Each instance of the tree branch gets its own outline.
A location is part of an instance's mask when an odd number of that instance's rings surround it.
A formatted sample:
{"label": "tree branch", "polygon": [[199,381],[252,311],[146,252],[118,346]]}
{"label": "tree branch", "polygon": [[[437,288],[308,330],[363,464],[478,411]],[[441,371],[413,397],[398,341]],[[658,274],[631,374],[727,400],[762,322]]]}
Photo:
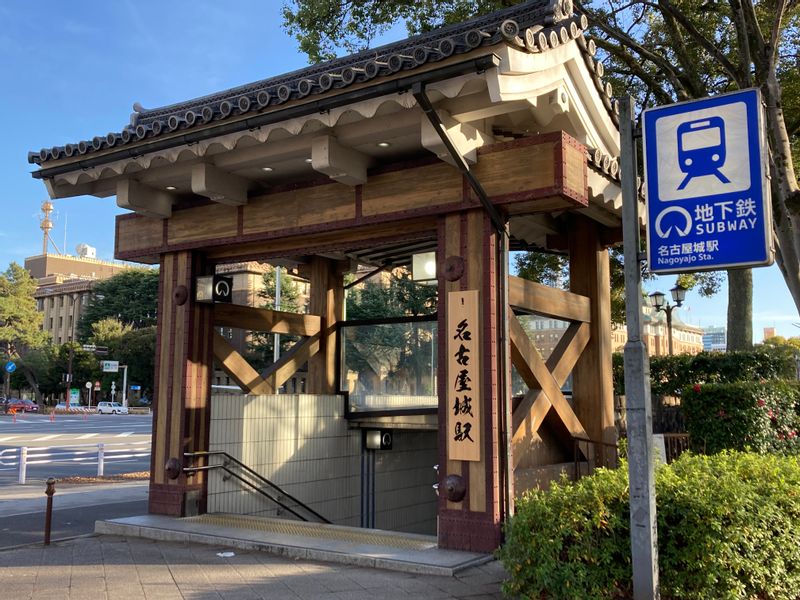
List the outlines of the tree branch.
{"label": "tree branch", "polygon": [[641,62],[637,60],[634,56],[606,40],[597,39],[596,42],[599,47],[611,54],[630,69],[631,76],[639,78],[647,87],[653,91],[660,103],[666,104],[671,103],[673,99],[663,88],[661,82],[643,68]]}
{"label": "tree branch", "polygon": [[599,14],[589,10],[584,7],[581,2],[576,2],[576,7],[587,15],[600,30],[613,39],[617,40],[621,44],[634,51],[642,57],[663,70],[676,92],[686,94],[686,91],[672,65],[663,57],[646,49],[634,39],[630,36],[608,25]]}
{"label": "tree branch", "polygon": [[751,62],[750,43],[747,34],[747,26],[743,12],[741,0],[729,0],[729,4],[731,9],[734,21],[740,57],[739,61],[743,76],[742,87],[752,87]]}
{"label": "tree branch", "polygon": [[659,6],[667,10],[695,41],[713,57],[728,74],[731,79],[741,86],[740,79],[735,67],[719,48],[716,43],[704,36],[684,14],[672,4],[670,0],[659,0]]}

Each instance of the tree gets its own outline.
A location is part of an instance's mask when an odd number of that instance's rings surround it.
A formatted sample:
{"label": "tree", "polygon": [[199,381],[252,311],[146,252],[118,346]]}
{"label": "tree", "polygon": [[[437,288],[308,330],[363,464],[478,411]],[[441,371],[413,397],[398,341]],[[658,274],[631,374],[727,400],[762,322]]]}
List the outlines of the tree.
{"label": "tree", "polygon": [[81,340],[88,340],[92,334],[92,324],[106,318],[113,318],[128,326],[135,328],[148,327],[156,324],[157,303],[159,274],[155,269],[135,268],[124,271],[104,280],[97,282],[94,288],[92,297],[81,317],[78,329],[78,335]]}
{"label": "tree", "polygon": [[[647,105],[652,98],[659,103],[696,98],[737,89],[759,87],[766,106],[766,124],[771,156],[770,168],[773,206],[773,226],[777,242],[777,260],[796,305],[800,308],[800,196],[792,155],[792,144],[797,148],[800,123],[797,109],[800,104],[796,94],[783,95],[783,87],[796,90],[800,83],[797,66],[800,41],[798,34],[798,2],[779,0],[754,4],[751,0],[722,2],[693,0],[676,5],[670,0],[648,1],[596,0],[584,8],[600,33],[596,43],[607,55],[609,70],[622,88],[634,90],[641,105]],[[728,325],[730,349],[746,349],[752,346],[752,273],[749,269],[728,270]]]}
{"label": "tree", "polygon": [[[421,396],[424,377],[430,373],[433,337],[428,327],[419,323],[368,325],[353,328],[344,334],[352,336],[345,342],[349,350],[346,357],[347,367],[363,375],[358,379],[367,387],[388,373],[406,384],[409,391]],[[347,297],[346,312],[348,321],[432,315],[437,311],[437,287],[413,281],[409,272],[398,268],[390,274],[388,281],[383,283],[368,281],[350,291]],[[367,373],[373,373],[372,377],[362,376]],[[431,388],[427,393],[434,394]]]}
{"label": "tree", "polygon": [[[275,310],[276,287],[275,271],[280,269],[280,310],[285,312],[302,313],[300,306],[300,295],[294,280],[283,267],[274,267],[263,274],[262,287],[258,293],[258,298],[262,301],[261,308]],[[271,333],[257,332],[252,332],[248,343],[249,361],[256,369],[262,369],[274,363],[274,349],[275,335]],[[297,336],[281,335],[280,340],[280,353],[286,352],[299,338]]]}
{"label": "tree", "polygon": [[[5,362],[18,359],[19,365],[26,377],[32,376],[32,372],[25,366],[25,358],[28,352],[45,344],[47,337],[41,330],[42,322],[42,314],[37,311],[36,301],[33,296],[36,288],[36,283],[25,269],[13,261],[9,267],[0,277],[0,344]],[[10,388],[10,373],[4,370],[4,395],[8,396]],[[34,380],[29,380],[39,400],[40,394]]]}
{"label": "tree", "polygon": [[[766,119],[771,157],[770,167],[773,208],[773,226],[777,242],[777,260],[796,305],[800,310],[800,193],[793,162],[800,154],[800,10],[797,0],[771,0],[755,3],[751,0],[682,0],[679,5],[672,0],[591,0],[578,8],[588,15],[597,35],[596,41],[608,60],[607,71],[620,88],[634,94],[640,105],[661,104],[754,86],[760,88],[766,105]],[[398,20],[404,21],[410,33],[417,33],[516,3],[508,0],[443,0],[420,3],[409,0],[334,2],[315,0],[296,0],[284,9],[284,24],[313,62],[330,57],[340,48],[350,51],[360,49]],[[749,270],[729,270],[728,330],[736,346],[749,347],[752,337],[752,275]]]}

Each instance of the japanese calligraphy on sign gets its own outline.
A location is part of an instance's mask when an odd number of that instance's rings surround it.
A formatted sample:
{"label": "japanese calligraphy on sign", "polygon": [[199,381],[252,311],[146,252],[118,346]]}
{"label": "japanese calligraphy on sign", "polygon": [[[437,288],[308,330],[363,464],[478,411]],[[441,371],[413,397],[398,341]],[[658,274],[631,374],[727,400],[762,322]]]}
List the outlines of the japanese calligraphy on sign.
{"label": "japanese calligraphy on sign", "polygon": [[447,401],[448,405],[447,422],[448,458],[452,460],[480,461],[481,408],[480,393],[480,330],[478,304],[478,291],[467,291],[449,292],[448,297],[447,340]]}

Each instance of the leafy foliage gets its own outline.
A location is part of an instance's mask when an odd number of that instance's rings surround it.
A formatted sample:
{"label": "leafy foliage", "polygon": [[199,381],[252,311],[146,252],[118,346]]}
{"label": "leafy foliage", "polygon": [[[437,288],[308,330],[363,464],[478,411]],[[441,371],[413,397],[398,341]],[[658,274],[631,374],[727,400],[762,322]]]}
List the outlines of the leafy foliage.
{"label": "leafy foliage", "polygon": [[[299,313],[303,312],[300,307],[300,295],[295,282],[288,274],[286,269],[282,267],[276,267],[263,274],[262,287],[258,293],[262,308],[275,309],[276,284],[275,269],[279,269],[281,273],[280,280],[280,311]],[[252,332],[248,346],[248,358],[253,366],[258,369],[262,369],[274,363],[274,350],[275,338],[274,334],[261,332]],[[299,338],[296,336],[280,335],[280,353],[286,352]]]}
{"label": "leafy foliage", "polygon": [[444,0],[440,1],[394,0],[356,0],[341,2],[310,0],[295,0],[283,8],[284,28],[298,40],[301,51],[308,55],[310,62],[315,63],[334,58],[340,49],[353,53],[368,47],[373,39],[385,32],[398,20],[404,21],[409,35],[433,29],[442,25],[461,22],[477,14],[485,14],[506,6],[517,4],[519,0]]}
{"label": "leafy foliage", "polygon": [[[795,600],[800,584],[800,493],[800,460],[796,457],[725,452],[712,456],[696,456],[685,452],[678,460],[657,470],[659,568],[662,597],[666,600],[748,599]],[[506,543],[497,553],[512,578],[504,584],[504,594],[516,598],[543,598],[581,600],[627,598],[632,594],[630,534],[627,467],[611,471],[602,470],[573,484],[565,480],[548,491],[532,490],[516,503],[516,513],[506,525]]]}
{"label": "leafy foliage", "polygon": [[800,428],[800,416],[797,411],[800,406],[800,387],[780,380],[760,383],[744,382],[704,385],[697,384],[685,390],[682,397],[682,405],[691,442],[695,449],[707,453],[715,453],[726,449],[743,450],[748,449],[758,452],[800,453],[800,440],[797,436]]}
{"label": "leafy foliage", "polygon": [[[33,296],[36,286],[28,271],[13,261],[4,273],[0,275],[0,346],[2,350],[4,362],[13,359],[19,359],[22,372],[39,394],[33,372],[25,366],[25,357],[29,351],[45,344],[48,336],[41,331],[42,315],[37,311],[36,302]],[[10,374],[4,371],[4,394],[9,394]]]}
{"label": "leafy foliage", "polygon": [[97,282],[93,291],[93,296],[82,315],[78,328],[78,335],[81,340],[88,340],[92,335],[92,324],[107,318],[115,319],[124,324],[135,328],[148,327],[156,324],[157,303],[159,274],[157,270],[140,268],[126,270],[107,279]]}
{"label": "leafy foliage", "polygon": [[[372,393],[373,380],[387,375],[408,386],[408,390],[422,394],[424,376],[430,372],[431,345],[436,342],[427,326],[417,323],[402,324],[368,325],[346,328],[346,368],[363,375],[358,380]],[[347,298],[347,321],[353,321],[427,315],[435,314],[437,303],[437,287],[415,283],[407,271],[395,269],[386,285],[369,281],[351,290]],[[375,377],[368,377],[366,373],[372,373]],[[428,389],[425,393],[432,394],[433,390]]]}
{"label": "leafy foliage", "polygon": [[[795,370],[794,355],[783,348],[762,346],[750,351],[720,353],[716,352],[704,352],[694,355],[682,354],[670,356],[656,356],[650,358],[650,370],[651,392],[654,396],[667,395],[680,396],[685,388],[698,384],[739,382],[794,378]],[[624,395],[624,370],[623,355],[617,352],[613,357],[613,377],[615,393]]]}

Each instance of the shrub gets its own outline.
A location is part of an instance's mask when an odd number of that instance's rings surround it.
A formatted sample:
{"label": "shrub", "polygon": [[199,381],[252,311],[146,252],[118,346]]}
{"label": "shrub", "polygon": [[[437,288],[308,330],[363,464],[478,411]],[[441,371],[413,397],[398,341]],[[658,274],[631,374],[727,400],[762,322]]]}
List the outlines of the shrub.
{"label": "shrub", "polygon": [[[712,456],[684,455],[670,465],[660,467],[657,472],[659,562],[662,597],[666,600],[735,599],[796,600],[800,584],[800,462],[799,458],[726,452]],[[574,484],[564,480],[547,492],[531,491],[518,501],[516,513],[506,526],[506,544],[497,552],[511,577],[502,590],[508,597],[535,599],[543,598],[584,600],[627,598],[632,594],[627,467],[612,471],[600,470]]]}
{"label": "shrub", "polygon": [[780,381],[768,381],[761,383],[735,383],[704,385],[697,384],[685,390],[682,397],[682,407],[693,450],[714,454],[724,449],[751,450],[762,453],[767,452],[800,453],[799,425],[797,408],[800,396],[797,384]]}
{"label": "shrub", "polygon": [[[795,378],[795,365],[793,355],[782,348],[763,346],[752,351],[720,353],[714,352],[702,352],[696,355],[681,354],[672,356],[655,356],[650,358],[651,392],[654,396],[672,395],[680,396],[683,389],[697,383],[727,383],[741,381],[753,381]],[[622,354],[614,355],[612,364],[615,394],[624,394],[624,372]]]}

